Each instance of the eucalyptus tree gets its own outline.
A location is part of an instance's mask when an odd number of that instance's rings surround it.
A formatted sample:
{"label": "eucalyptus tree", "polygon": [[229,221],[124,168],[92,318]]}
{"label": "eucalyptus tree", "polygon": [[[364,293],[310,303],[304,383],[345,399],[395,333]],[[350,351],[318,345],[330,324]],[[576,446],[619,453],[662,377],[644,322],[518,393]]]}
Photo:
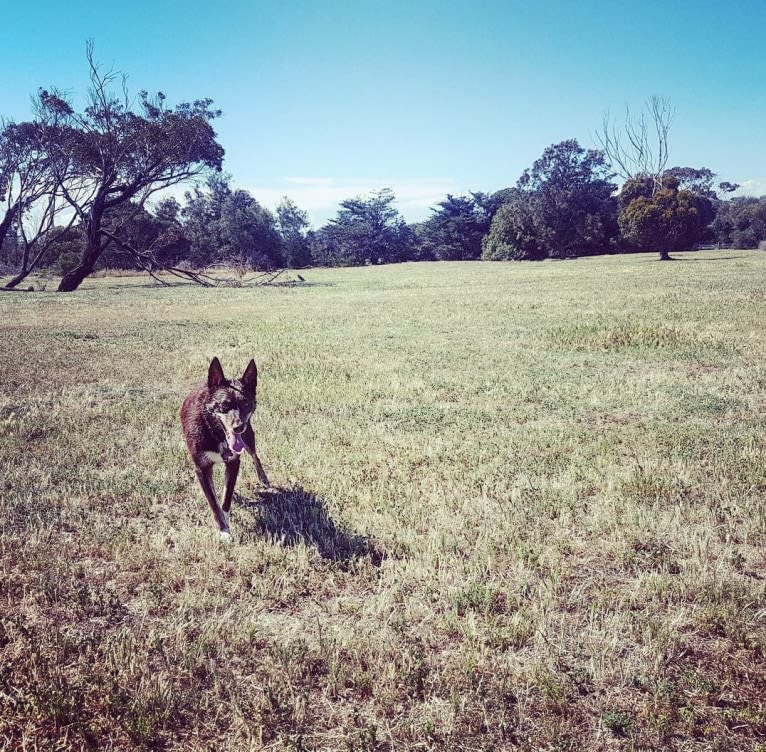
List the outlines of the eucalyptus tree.
{"label": "eucalyptus tree", "polygon": [[202,99],[168,108],[163,92],[151,98],[146,91],[140,92],[136,103],[128,94],[123,76],[121,93],[117,94],[113,90],[119,75],[110,71],[104,73],[94,59],[90,43],[87,49],[90,83],[87,107],[78,112],[60,92],[41,90],[35,100],[41,136],[41,144],[57,187],[85,233],[86,242],[77,265],[63,276],[58,291],[73,291],[94,270],[99,258],[112,243],[121,244],[126,252],[135,252],[140,258],[140,251],[126,246],[116,233],[103,220],[118,207],[130,204],[140,211],[151,197],[174,186],[197,177],[208,171],[220,171],[224,152],[210,123],[221,113],[211,108],[212,100]]}

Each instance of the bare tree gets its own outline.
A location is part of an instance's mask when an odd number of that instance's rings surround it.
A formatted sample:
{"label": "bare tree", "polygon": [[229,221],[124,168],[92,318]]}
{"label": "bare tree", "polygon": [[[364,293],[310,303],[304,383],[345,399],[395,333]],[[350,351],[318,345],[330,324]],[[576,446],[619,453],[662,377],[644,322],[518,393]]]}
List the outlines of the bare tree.
{"label": "bare tree", "polygon": [[662,182],[669,158],[668,136],[675,112],[667,98],[652,96],[646,103],[644,108],[638,117],[633,117],[627,105],[624,122],[616,124],[612,123],[609,113],[605,114],[601,129],[596,135],[602,149],[617,174],[626,180],[648,177],[652,180],[654,194],[662,188]]}

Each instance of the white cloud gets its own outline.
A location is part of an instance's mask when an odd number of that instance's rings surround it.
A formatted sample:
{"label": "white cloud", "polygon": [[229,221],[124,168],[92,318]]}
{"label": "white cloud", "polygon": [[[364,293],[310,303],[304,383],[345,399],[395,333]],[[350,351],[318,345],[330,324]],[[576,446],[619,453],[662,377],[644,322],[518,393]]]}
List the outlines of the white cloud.
{"label": "white cloud", "polygon": [[333,178],[310,177],[284,177],[281,182],[298,185],[315,186],[323,186],[331,185],[333,181]]}
{"label": "white cloud", "polygon": [[447,193],[463,193],[466,189],[461,188],[453,178],[429,178],[402,180],[390,180],[370,178],[284,177],[275,184],[244,186],[258,201],[273,211],[286,194],[301,208],[306,210],[315,226],[319,226],[336,213],[340,202],[348,198],[363,195],[382,188],[391,188],[396,196],[396,206],[407,221],[418,221],[428,216],[430,208],[443,199]]}
{"label": "white cloud", "polygon": [[766,195],[766,177],[761,177],[759,178],[751,178],[735,181],[739,183],[739,187],[734,195],[741,196],[754,196],[758,197]]}

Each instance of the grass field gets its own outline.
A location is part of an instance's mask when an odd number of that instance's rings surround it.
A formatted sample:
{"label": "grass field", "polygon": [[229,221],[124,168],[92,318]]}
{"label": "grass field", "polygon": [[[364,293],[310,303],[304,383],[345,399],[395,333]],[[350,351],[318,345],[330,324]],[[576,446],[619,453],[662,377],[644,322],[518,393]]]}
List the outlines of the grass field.
{"label": "grass field", "polygon": [[[766,254],[755,252],[682,253],[674,264],[639,255],[529,264],[445,263],[305,271],[306,286],[245,289],[158,288],[141,279],[96,278],[74,294],[32,293],[0,296],[0,750],[39,750],[766,750]],[[215,354],[233,374],[255,357],[259,365],[258,450],[278,493],[259,495],[254,468],[244,463],[232,516],[233,545],[222,545],[186,454],[178,419],[180,402]]]}

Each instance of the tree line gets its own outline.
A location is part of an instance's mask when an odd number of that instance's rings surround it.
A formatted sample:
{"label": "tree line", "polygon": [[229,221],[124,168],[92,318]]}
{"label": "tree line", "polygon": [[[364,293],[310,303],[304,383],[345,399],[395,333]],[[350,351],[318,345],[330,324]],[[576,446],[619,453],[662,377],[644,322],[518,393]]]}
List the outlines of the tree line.
{"label": "tree line", "polygon": [[[548,147],[512,186],[496,192],[446,196],[422,223],[408,224],[397,209],[395,193],[387,188],[341,201],[336,216],[316,231],[310,227],[307,213],[285,196],[273,214],[247,191],[234,188],[222,168],[224,152],[212,126],[219,113],[207,98],[169,108],[163,93],[128,98],[124,82],[120,96],[112,93],[119,76],[99,69],[89,45],[90,92],[87,105],[79,111],[58,91],[40,90],[34,100],[34,118],[26,123],[3,122],[0,134],[0,265],[11,274],[4,287],[13,289],[35,270],[51,267],[61,274],[60,291],[74,290],[86,276],[100,268],[138,268],[156,276],[163,271],[203,282],[202,270],[219,263],[242,265],[260,270],[438,260],[528,260],[650,250],[669,260],[671,252],[707,243],[754,247],[766,241],[766,199],[727,198],[738,186],[716,180],[709,168],[668,167],[668,138],[673,112],[666,101],[652,97],[640,116],[616,125],[605,118],[599,138],[601,149],[585,149],[573,138]],[[197,180],[180,201],[168,194],[169,189]]]}

